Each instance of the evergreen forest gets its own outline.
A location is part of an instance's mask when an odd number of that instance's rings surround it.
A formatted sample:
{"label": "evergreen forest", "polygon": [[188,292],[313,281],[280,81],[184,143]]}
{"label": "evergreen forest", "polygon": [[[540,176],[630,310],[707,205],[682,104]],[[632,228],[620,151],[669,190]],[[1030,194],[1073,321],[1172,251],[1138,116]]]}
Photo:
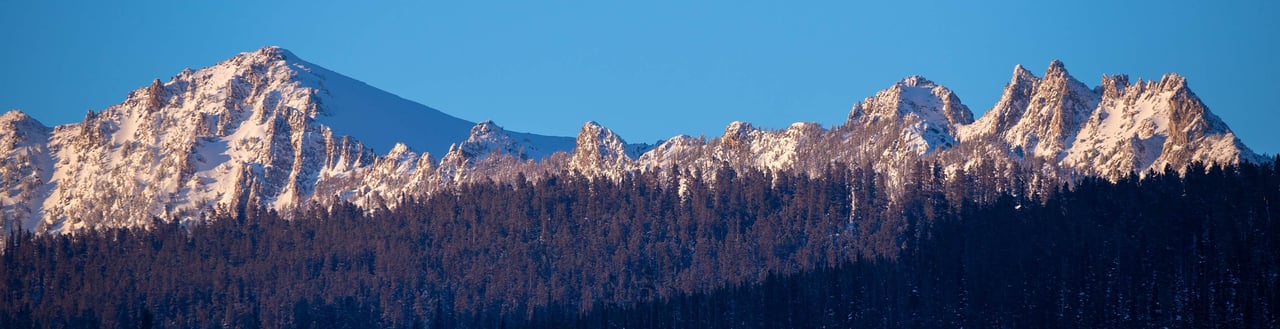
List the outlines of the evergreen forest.
{"label": "evergreen forest", "polygon": [[1132,174],[1117,181],[1087,178],[1045,189],[979,169],[948,172],[936,164],[920,161],[904,171],[906,186],[885,186],[886,177],[869,166],[833,165],[813,175],[722,168],[715,171],[630,172],[619,179],[592,179],[571,171],[509,182],[478,182],[419,198],[401,197],[393,208],[364,209],[339,201],[287,215],[248,206],[226,207],[194,220],[156,218],[146,227],[42,235],[18,229],[5,239],[0,264],[0,328],[252,328],[566,328],[907,328],[1280,327],[1280,165],[1192,166],[1184,170]]}

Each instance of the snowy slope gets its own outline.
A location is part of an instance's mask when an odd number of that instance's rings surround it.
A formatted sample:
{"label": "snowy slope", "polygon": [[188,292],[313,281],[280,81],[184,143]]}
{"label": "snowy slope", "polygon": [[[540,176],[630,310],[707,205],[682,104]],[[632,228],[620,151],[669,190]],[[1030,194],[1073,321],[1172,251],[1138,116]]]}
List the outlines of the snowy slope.
{"label": "snowy slope", "polygon": [[451,152],[461,152],[469,159],[479,161],[496,154],[506,154],[522,160],[539,159],[550,155],[555,152],[570,150],[574,147],[574,140],[562,137],[550,137],[524,133],[510,132],[493,122],[487,120],[472,127],[467,138],[458,144],[456,148],[451,146]]}
{"label": "snowy slope", "polygon": [[909,76],[885,90],[854,105],[849,116],[849,124],[862,125],[871,124],[882,121],[893,121],[907,126],[901,137],[911,151],[917,154],[924,154],[939,148],[947,148],[955,145],[955,135],[959,126],[971,123],[973,119],[973,114],[952,91],[920,76]]}
{"label": "snowy slope", "polygon": [[1158,81],[1130,83],[1125,75],[1105,76],[1099,88],[1101,100],[1081,131],[1061,166],[1110,178],[1118,178],[1133,172],[1140,174],[1147,170],[1163,170],[1166,165],[1178,170],[1196,160],[1205,163],[1235,163],[1241,160],[1256,161],[1262,160],[1241,143],[1224,123],[1205,106],[1187,86],[1185,78],[1175,74],[1167,74]]}
{"label": "snowy slope", "polygon": [[[276,47],[267,47],[255,53],[277,59],[270,65],[284,65],[293,71],[293,80],[298,81],[300,85],[316,91],[317,104],[321,110],[317,116],[317,123],[331,128],[337,134],[357,137],[364,144],[379,153],[389,150],[397,143],[403,143],[413,149],[442,155],[451,144],[468,138],[470,129],[474,124],[418,103],[410,101],[300,59],[286,50]],[[521,133],[511,133],[519,139],[527,140],[530,145],[545,145],[545,150],[537,153],[534,158],[560,150],[567,150],[572,144],[572,138],[545,136]]]}
{"label": "snowy slope", "polygon": [[490,121],[473,124],[401,98],[304,61],[281,48],[266,47],[199,70],[185,70],[166,82],[158,80],[129,94],[122,103],[86,115],[82,122],[49,128],[15,110],[0,117],[0,203],[3,229],[22,227],[43,232],[72,232],[94,227],[146,226],[152,220],[197,220],[209,210],[263,205],[286,214],[303,207],[347,201],[369,209],[396,206],[408,196],[423,196],[471,182],[537,179],[550,174],[572,172],[618,180],[634,169],[673,175],[699,173],[713,179],[724,168],[819,174],[835,164],[868,169],[889,187],[911,185],[935,163],[950,176],[961,170],[1000,177],[1008,183],[1052,188],[1086,174],[1114,179],[1149,169],[1182,168],[1195,161],[1213,164],[1260,161],[1189,88],[1185,78],[1171,73],[1158,81],[1130,83],[1124,75],[1104,77],[1100,86],[1092,89],[1070,76],[1061,62],[1053,61],[1041,79],[1018,65],[1000,100],[977,121],[953,91],[919,76],[910,76],[853,105],[844,124],[828,128],[812,123],[796,123],[782,129],[764,129],[736,120],[719,137],[676,136],[655,146],[626,143],[621,136],[595,122],[586,122],[576,137],[552,137],[508,131]]}
{"label": "snowy slope", "polygon": [[40,200],[48,194],[46,183],[53,171],[53,161],[50,156],[47,146],[51,129],[18,110],[11,110],[0,116],[0,187],[5,187],[0,193],[0,217],[15,219],[9,222],[0,222],[0,233],[7,233],[19,225],[28,229],[36,227],[40,217],[41,205]]}
{"label": "snowy slope", "polygon": [[611,130],[593,121],[587,121],[581,128],[576,138],[574,151],[566,169],[578,171],[589,176],[604,176],[614,178],[621,177],[622,172],[634,169],[634,160],[651,147],[644,144],[628,144]]}
{"label": "snowy slope", "polygon": [[460,183],[482,178],[514,177],[517,172],[529,175],[536,175],[530,165],[538,160],[549,162],[552,155],[564,153],[575,148],[575,140],[561,137],[549,137],[523,133],[510,132],[493,122],[488,120],[477,124],[472,128],[467,139],[452,145],[442,158],[439,167],[440,181],[448,183]]}
{"label": "snowy slope", "polygon": [[694,167],[711,170],[723,164],[736,168],[752,168],[779,171],[797,171],[815,172],[834,162],[847,163],[860,162],[864,163],[917,158],[925,154],[955,145],[954,133],[963,125],[972,122],[973,114],[952,91],[921,76],[909,76],[853,106],[845,124],[829,130],[815,123],[796,123],[778,130],[761,129],[741,120],[730,123],[721,136],[708,140],[679,136],[666,141],[640,157],[641,166],[650,170],[677,166]]}
{"label": "snowy slope", "polygon": [[963,125],[972,122],[974,116],[951,90],[919,76],[910,76],[854,105],[845,124],[828,130],[815,123],[796,123],[782,129],[772,130],[758,128],[746,122],[736,121],[727,126],[723,135],[709,140],[680,136],[667,140],[638,158],[638,166],[645,170],[663,170],[677,167],[712,172],[725,165],[738,170],[750,168],[773,171],[796,171],[814,174],[833,164],[875,164],[876,168],[889,171],[937,150],[944,150],[956,145],[955,132]]}
{"label": "snowy slope", "polygon": [[[49,170],[38,172],[44,193],[22,202],[24,209],[34,209],[37,223],[23,226],[41,231],[73,231],[86,228],[144,225],[154,216],[163,219],[194,219],[211,208],[259,205],[287,212],[310,203],[327,202],[335,196],[369,197],[352,191],[429,191],[435,189],[419,183],[363,189],[350,186],[358,182],[370,184],[369,177],[387,179],[390,172],[417,172],[419,159],[430,159],[430,152],[444,153],[450,145],[467,139],[473,124],[393,95],[302,60],[282,48],[268,47],[242,54],[201,70],[185,70],[166,82],[158,80],[129,94],[125,101],[98,112],[89,112],[83,122],[55,127],[42,144],[53,164]],[[536,157],[572,148],[572,138],[514,133]],[[389,162],[403,168],[410,153],[415,161],[406,169],[386,170]],[[409,149],[427,150],[420,155]]]}
{"label": "snowy slope", "polygon": [[1016,65],[1009,83],[1005,85],[1004,90],[996,104],[981,117],[971,124],[959,128],[957,137],[962,141],[974,141],[999,135],[1009,129],[1021,120],[1041,79],[1020,65]]}
{"label": "snowy slope", "polygon": [[[1008,142],[1018,156],[1033,156],[1054,161],[1060,160],[1075,138],[1076,133],[1097,104],[1098,98],[1089,88],[1069,74],[1061,61],[1055,60],[1050,63],[1043,79],[1039,80],[1018,121],[1002,133],[1004,141]],[[1019,100],[1010,103],[1021,103]]]}

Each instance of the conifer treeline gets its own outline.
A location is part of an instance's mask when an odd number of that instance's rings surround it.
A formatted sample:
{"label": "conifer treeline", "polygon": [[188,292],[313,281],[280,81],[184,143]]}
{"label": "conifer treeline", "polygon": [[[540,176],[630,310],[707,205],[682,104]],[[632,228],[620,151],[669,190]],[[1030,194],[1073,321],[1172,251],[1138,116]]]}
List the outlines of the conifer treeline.
{"label": "conifer treeline", "polygon": [[7,239],[0,276],[0,326],[6,327],[378,327],[655,326],[714,327],[909,326],[942,327],[1040,326],[1107,327],[1162,323],[1177,326],[1219,324],[1236,327],[1276,327],[1280,263],[1276,246],[1280,169],[1272,165],[1190,169],[1185,178],[1171,172],[1113,182],[1090,180],[1050,193],[1012,192],[995,196],[988,175],[961,172],[948,177],[937,167],[921,162],[905,173],[913,184],[892,196],[868,168],[833,166],[817,178],[732,170],[671,176],[635,172],[617,182],[563,174],[532,182],[474,184],[419,200],[407,200],[395,209],[367,211],[346,204],[309,211],[291,222],[261,208],[223,212],[187,228],[157,220],[149,230],[125,229],[53,236],[16,235]]}
{"label": "conifer treeline", "polygon": [[683,294],[659,301],[597,308],[583,315],[540,322],[530,327],[561,328],[961,328],[1184,328],[1189,327],[1280,328],[1280,208],[1280,167],[1246,165],[1222,169],[1193,168],[1184,178],[1169,172],[1139,180],[1132,178],[1115,183],[1088,179],[1039,203],[1005,196],[988,206],[969,206],[934,220],[925,238],[905,249],[897,261],[865,260],[788,275],[770,276],[760,283],[739,285],[710,292]]}

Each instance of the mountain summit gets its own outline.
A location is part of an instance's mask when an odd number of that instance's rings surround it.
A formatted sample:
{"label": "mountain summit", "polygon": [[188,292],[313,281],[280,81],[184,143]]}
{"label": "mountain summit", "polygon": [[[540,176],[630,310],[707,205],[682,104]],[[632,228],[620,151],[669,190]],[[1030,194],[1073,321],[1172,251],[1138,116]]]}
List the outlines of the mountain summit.
{"label": "mountain summit", "polygon": [[148,225],[153,220],[199,220],[207,210],[267,207],[287,214],[308,206],[348,202],[367,208],[394,207],[403,197],[428,195],[473,181],[535,179],[556,173],[574,172],[595,178],[621,179],[634,170],[655,171],[669,176],[715,174],[728,168],[817,174],[839,164],[875,173],[890,187],[913,184],[917,175],[966,172],[1007,177],[1006,184],[1028,184],[1050,189],[1085,175],[1116,179],[1150,170],[1181,169],[1195,162],[1214,164],[1260,161],[1192,91],[1184,77],[1172,73],[1156,81],[1131,83],[1125,75],[1104,76],[1100,85],[1092,89],[1070,75],[1061,61],[1053,61],[1041,78],[1016,65],[999,101],[978,120],[952,90],[920,76],[909,76],[853,105],[844,124],[832,127],[800,122],[775,131],[733,121],[718,138],[676,136],[657,145],[628,144],[614,132],[594,122],[585,123],[576,137],[552,137],[509,131],[490,121],[472,123],[396,96],[305,61],[284,49],[268,46],[198,70],[185,70],[166,82],[158,79],[130,93],[120,104],[86,114],[82,122],[48,128],[18,110],[0,115],[0,223],[6,231],[19,227],[44,232],[70,232],[90,228]]}
{"label": "mountain summit", "polygon": [[[5,164],[6,175],[29,177],[41,186],[11,197],[5,209],[6,218],[20,218],[28,230],[72,231],[87,227],[122,226],[144,223],[152,216],[189,218],[215,206],[264,205],[280,210],[294,209],[315,200],[315,187],[327,181],[345,179],[377,162],[379,152],[403,153],[410,148],[443,155],[450,145],[467,138],[474,124],[404,99],[306,61],[280,47],[267,47],[238,55],[202,70],[184,70],[165,83],[158,79],[130,93],[122,103],[86,115],[82,122],[56,127],[50,132],[34,128],[4,130],[16,140],[35,141],[38,146],[11,144],[3,151],[30,154],[33,159],[52,158],[51,170],[36,170],[20,164]],[[524,142],[534,157],[572,148],[572,138],[509,133]],[[40,126],[32,120],[14,120],[14,127]]]}
{"label": "mountain summit", "polygon": [[854,105],[849,116],[850,123],[861,124],[884,120],[896,120],[909,126],[904,133],[914,152],[921,154],[929,152],[940,147],[951,147],[955,142],[954,136],[958,127],[973,122],[973,114],[952,91],[921,76],[908,76],[887,89]]}
{"label": "mountain summit", "polygon": [[962,128],[960,139],[967,143],[983,143],[995,145],[1020,159],[1035,158],[1052,164],[1066,175],[1093,175],[1116,179],[1129,173],[1163,169],[1166,165],[1176,169],[1197,161],[1209,164],[1263,160],[1239,141],[1226,125],[1191,91],[1184,78],[1176,74],[1167,74],[1158,82],[1140,82],[1132,85],[1126,75],[1104,76],[1098,88],[1090,88],[1070,75],[1061,61],[1053,60],[1042,78],[1034,76],[1020,65],[1016,66],[1011,80],[997,104],[973,124]]}
{"label": "mountain summit", "polygon": [[162,87],[168,92],[189,94],[197,99],[213,98],[233,101],[246,98],[252,102],[253,110],[293,110],[340,135],[357,137],[362,144],[378,152],[387,152],[397,143],[403,143],[411,148],[442,155],[451,143],[467,138],[469,130],[474,124],[370,86],[364,83],[303,60],[287,50],[277,47],[266,47],[253,52],[244,53],[205,69],[176,76]]}

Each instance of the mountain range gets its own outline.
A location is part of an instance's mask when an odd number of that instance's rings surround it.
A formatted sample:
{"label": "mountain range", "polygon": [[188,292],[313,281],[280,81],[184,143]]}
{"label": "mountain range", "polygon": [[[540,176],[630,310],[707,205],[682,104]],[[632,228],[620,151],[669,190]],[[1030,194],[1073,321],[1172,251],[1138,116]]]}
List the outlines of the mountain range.
{"label": "mountain range", "polygon": [[1219,164],[1270,161],[1248,149],[1190,89],[1185,77],[1168,73],[1159,80],[1131,82],[1126,75],[1103,76],[1098,86],[1091,88],[1069,74],[1062,62],[1054,60],[1040,77],[1017,65],[998,102],[978,119],[952,90],[920,76],[910,76],[852,106],[845,123],[827,128],[815,123],[797,123],[781,129],[763,129],[746,122],[732,122],[719,137],[676,136],[654,145],[632,144],[596,122],[586,122],[576,137],[545,136],[507,130],[491,121],[473,123],[391,94],[306,61],[279,47],[265,47],[198,70],[184,70],[167,81],[156,80],[130,93],[123,102],[86,115],[81,122],[49,127],[16,109],[0,115],[0,222],[6,231],[17,229],[66,233],[85,229],[148,225],[152,219],[195,221],[205,212],[262,206],[287,214],[307,206],[346,201],[370,209],[395,206],[404,197],[430,194],[468,182],[537,179],[550,173],[574,172],[593,179],[623,179],[631,171],[658,171],[672,176],[713,174],[722,168],[815,173],[834,165],[871,169],[892,186],[913,181],[904,168],[932,162],[938,175],[1001,175],[1012,184],[1051,187],[1090,175],[1115,180],[1152,170],[1181,170],[1191,163]]}

